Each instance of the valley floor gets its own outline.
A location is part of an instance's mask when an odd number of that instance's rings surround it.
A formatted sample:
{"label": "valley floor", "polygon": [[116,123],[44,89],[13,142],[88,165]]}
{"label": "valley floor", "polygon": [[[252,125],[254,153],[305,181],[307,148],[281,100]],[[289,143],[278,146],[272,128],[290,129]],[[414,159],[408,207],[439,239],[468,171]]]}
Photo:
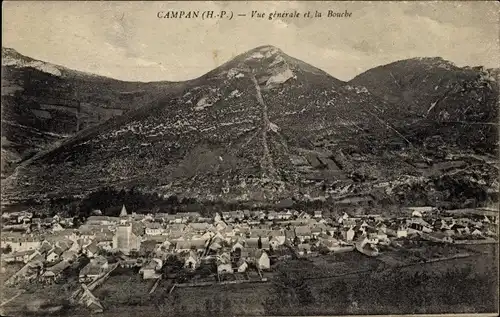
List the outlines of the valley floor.
{"label": "valley floor", "polygon": [[[148,294],[155,281],[142,279],[136,274],[123,274],[111,276],[103,285],[94,292],[106,309],[101,315],[106,317],[125,316],[164,316],[172,314],[176,316],[204,316],[208,313],[213,316],[248,315],[315,315],[358,314],[469,313],[487,313],[497,311],[498,244],[461,247],[462,252],[469,252],[469,256],[465,257],[425,263],[418,262],[401,266],[380,266],[380,259],[367,257],[359,253],[348,253],[324,256],[320,258],[306,258],[291,260],[284,266],[280,268],[280,272],[285,272],[289,278],[302,281],[302,285],[293,285],[275,275],[266,275],[272,278],[260,283],[225,285],[215,284],[204,287],[184,287],[171,290],[172,282],[168,280],[161,280],[154,293]],[[19,310],[26,303],[44,299],[64,298],[72,286],[66,283],[41,286],[19,294],[11,288],[3,288],[1,313],[14,316],[35,314],[27,311],[23,312]],[[90,311],[72,307],[69,311],[59,311],[59,315],[76,316],[88,316]],[[325,274],[327,266],[337,269]],[[5,300],[17,295],[14,299],[6,304]],[[312,272],[311,267],[324,268]],[[42,315],[47,311],[38,311]]]}

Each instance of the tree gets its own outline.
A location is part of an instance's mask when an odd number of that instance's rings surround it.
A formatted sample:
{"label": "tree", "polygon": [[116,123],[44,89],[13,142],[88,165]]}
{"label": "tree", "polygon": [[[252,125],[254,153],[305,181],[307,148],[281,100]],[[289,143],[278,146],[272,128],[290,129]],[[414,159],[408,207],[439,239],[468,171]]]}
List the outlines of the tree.
{"label": "tree", "polygon": [[0,251],[2,251],[2,254],[8,254],[12,252],[12,248],[10,244],[6,244],[8,245]]}
{"label": "tree", "polygon": [[[275,277],[273,285],[275,290],[274,304],[283,307],[298,308],[297,305],[302,306],[313,304],[315,300],[310,287],[307,283],[304,275],[307,270],[304,270],[304,266],[290,264],[280,268]],[[266,303],[271,305],[271,300]]]}
{"label": "tree", "polygon": [[216,273],[217,268],[214,262],[213,265],[203,265],[199,266],[196,270],[196,273],[203,277],[207,277],[212,275],[215,271]]}
{"label": "tree", "polygon": [[79,228],[83,222],[82,217],[76,216],[74,217],[73,218],[73,228]]}
{"label": "tree", "polygon": [[241,250],[242,252],[241,247],[240,249],[239,247],[235,249],[233,253],[233,257],[236,258],[240,258],[241,256]]}
{"label": "tree", "polygon": [[184,263],[181,261],[175,256],[169,256],[165,261],[165,262],[162,269],[165,275],[173,272],[177,272],[181,270],[184,266]]}
{"label": "tree", "polygon": [[211,313],[213,310],[213,304],[211,300],[210,299],[206,299],[204,304],[205,312],[207,313]]}
{"label": "tree", "polygon": [[232,307],[231,302],[228,298],[224,298],[224,300],[222,304],[222,310],[224,315],[230,315],[231,313],[231,309]]}
{"label": "tree", "polygon": [[326,246],[322,245],[321,244],[318,248],[318,252],[322,255],[326,255],[330,253],[328,252],[330,252]]}
{"label": "tree", "polygon": [[293,240],[293,244],[296,245],[298,245],[302,242],[300,240],[296,235]]}

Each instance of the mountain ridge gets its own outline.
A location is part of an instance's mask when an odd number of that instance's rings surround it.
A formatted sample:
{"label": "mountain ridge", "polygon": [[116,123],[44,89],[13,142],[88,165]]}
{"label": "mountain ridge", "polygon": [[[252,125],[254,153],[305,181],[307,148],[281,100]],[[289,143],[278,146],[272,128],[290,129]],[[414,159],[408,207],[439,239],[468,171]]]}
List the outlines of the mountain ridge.
{"label": "mountain ridge", "polygon": [[[476,132],[471,135],[492,139],[486,142],[491,145],[489,150],[495,151],[496,143],[495,131],[491,131],[491,124],[496,124],[498,120],[499,69],[487,69],[483,67],[459,67],[441,58],[416,58],[403,60],[376,67],[357,76],[348,83],[367,88],[371,93],[387,102],[399,105],[402,110],[411,113],[417,119],[423,122],[428,121],[439,122],[442,127],[435,127],[440,131],[448,129],[445,133],[464,134],[469,137],[465,131]],[[486,146],[478,140],[471,140],[470,145],[480,147]],[[480,126],[479,130],[467,127],[469,125]],[[443,127],[447,125],[454,125],[456,126]]]}
{"label": "mountain ridge", "polygon": [[132,84],[132,83],[147,84],[177,83],[184,82],[182,81],[140,81],[124,80],[113,77],[97,74],[90,72],[74,69],[69,67],[54,63],[43,61],[20,53],[14,48],[2,46],[2,66],[32,67],[35,68],[41,64],[45,64],[62,72],[59,76],[72,77],[68,75],[87,77],[104,80],[112,80],[118,82]]}
{"label": "mountain ridge", "polygon": [[50,145],[63,140],[81,130],[140,106],[159,95],[179,88],[181,84],[173,82],[138,83],[121,81],[101,76],[73,70],[65,67],[37,60],[23,55],[13,49],[2,47],[2,177],[7,176],[18,163]]}
{"label": "mountain ridge", "polygon": [[[317,68],[287,55],[277,48],[265,45],[241,54],[217,68],[195,79],[186,82],[171,94],[163,95],[128,113],[82,131],[58,147],[40,154],[20,166],[13,177],[9,177],[10,201],[16,201],[21,196],[42,199],[64,195],[78,197],[85,196],[106,183],[121,188],[138,188],[165,196],[178,195],[202,200],[273,201],[290,198],[305,199],[322,197],[330,199],[344,194],[370,193],[373,182],[394,181],[404,174],[416,176],[428,173],[414,166],[423,160],[435,160],[435,151],[425,144],[433,128],[420,124],[421,118],[414,111],[402,112],[398,106],[381,98],[356,82],[343,82]],[[442,134],[444,139],[453,141],[445,147],[450,150],[461,145],[447,134]],[[424,136],[412,136],[413,130]]]}

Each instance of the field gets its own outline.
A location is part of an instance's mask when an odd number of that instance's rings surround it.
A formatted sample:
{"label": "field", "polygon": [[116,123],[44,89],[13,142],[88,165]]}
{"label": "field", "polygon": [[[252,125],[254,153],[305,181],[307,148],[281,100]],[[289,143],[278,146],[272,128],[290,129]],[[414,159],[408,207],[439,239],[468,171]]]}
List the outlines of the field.
{"label": "field", "polygon": [[[367,257],[355,251],[286,261],[277,265],[275,270],[264,274],[268,282],[249,283],[195,287],[175,287],[171,293],[172,280],[161,280],[154,293],[148,294],[156,280],[143,280],[135,269],[117,269],[105,283],[93,292],[106,309],[102,316],[164,316],[168,315],[183,316],[280,315],[382,314],[447,313],[480,313],[498,310],[497,300],[498,296],[497,284],[498,278],[497,245],[445,246],[423,246],[417,244],[405,251],[387,251],[378,257]],[[32,287],[3,307],[3,314],[11,315],[15,312],[26,310],[26,303],[48,302],[59,305],[75,285],[71,283]],[[472,256],[433,262],[422,262],[423,258],[429,259],[438,256],[458,254],[468,252]],[[17,289],[5,288],[2,295],[6,299],[16,295]],[[72,316],[83,316],[89,313],[83,309],[76,309],[66,313]]]}
{"label": "field", "polygon": [[92,293],[101,300],[102,305],[107,308],[119,307],[124,305],[129,306],[143,305],[150,304],[149,290],[153,287],[155,280],[145,280],[138,274],[131,274],[127,275],[116,275],[112,276],[101,286]]}
{"label": "field", "polygon": [[[260,283],[229,285],[218,285],[206,287],[191,287],[175,288],[169,295],[170,285],[168,281],[161,281],[160,284],[153,294],[149,294],[149,289],[144,289],[143,285],[137,288],[134,296],[136,300],[127,303],[119,304],[114,300],[107,299],[103,299],[103,304],[106,305],[106,311],[100,316],[166,316],[170,315],[177,316],[228,316],[236,314],[239,315],[261,315],[265,314],[265,309],[263,305],[263,301],[269,294],[271,290],[271,283]],[[120,295],[120,299],[124,300],[129,295]],[[126,282],[125,287],[129,290],[129,286]],[[122,289],[118,286],[118,293]],[[115,278],[114,283],[119,282]]]}
{"label": "field", "polygon": [[375,258],[371,258],[354,251],[342,253],[317,256],[309,259],[314,266],[308,271],[309,273],[307,277],[314,278],[319,278],[331,276],[338,276],[352,274],[362,271],[375,270],[381,263]]}
{"label": "field", "polygon": [[2,262],[1,266],[0,277],[0,284],[2,285],[12,276],[24,266],[24,263],[8,263]]}
{"label": "field", "polygon": [[220,285],[213,287],[191,288],[181,288],[177,289],[172,293],[173,297],[179,299],[183,306],[188,310],[192,312],[202,311],[200,312],[225,313],[234,313],[246,315],[260,315],[264,313],[263,301],[267,296],[271,286],[267,283],[246,283],[248,284],[228,285]]}
{"label": "field", "polygon": [[236,313],[243,312],[248,315],[257,315],[265,313],[262,304],[262,299],[270,288],[269,283],[265,284],[259,283],[232,285],[219,285],[199,287],[176,287],[170,294],[169,292],[173,284],[171,280],[161,280],[158,286],[152,294],[148,294],[156,280],[143,280],[141,276],[131,270],[124,270],[118,274],[113,274],[101,287],[94,291],[94,295],[98,297],[106,309],[106,314],[118,313],[121,317],[124,310],[134,311],[153,316],[173,313],[177,316],[183,314],[195,314],[210,311],[215,314]]}
{"label": "field", "polygon": [[[33,285],[26,290],[21,290],[13,288],[4,288],[2,291],[2,301],[7,300],[18,294],[21,294],[3,306],[1,312],[3,316],[20,316],[29,314],[36,311],[40,315],[48,315],[50,309],[55,309],[59,314],[63,314],[65,309],[69,303],[67,300],[72,290],[71,285],[65,284],[54,284],[50,285]],[[55,315],[53,312],[51,315]]]}
{"label": "field", "polygon": [[[471,257],[428,263],[419,263],[401,268],[390,268],[384,270],[338,277],[311,279],[306,274],[289,276],[289,282],[274,286],[275,294],[267,306],[267,314],[279,315],[312,314],[320,315],[343,314],[377,314],[450,313],[495,312],[498,308],[498,291],[497,287],[498,273],[497,259],[490,255],[476,255]],[[286,299],[287,297],[294,298],[298,305]],[[303,264],[304,270],[308,268],[309,264]],[[299,271],[296,263],[294,270]]]}

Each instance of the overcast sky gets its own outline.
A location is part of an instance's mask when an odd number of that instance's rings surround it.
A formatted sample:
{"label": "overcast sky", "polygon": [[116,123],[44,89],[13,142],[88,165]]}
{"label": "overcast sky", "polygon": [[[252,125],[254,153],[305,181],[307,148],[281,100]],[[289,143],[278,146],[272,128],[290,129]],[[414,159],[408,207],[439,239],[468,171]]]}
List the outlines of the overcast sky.
{"label": "overcast sky", "polygon": [[[268,44],[276,46],[288,54],[322,69],[339,79],[348,80],[369,68],[406,58],[426,56],[440,56],[459,65],[483,65],[489,67],[499,67],[499,2],[358,2],[233,2],[25,2],[3,2],[2,46],[13,48],[25,55],[71,68],[125,80],[143,81],[184,80],[198,77],[239,54],[255,47]],[[235,17],[231,20],[171,19],[157,19],[157,12],[169,10],[223,10],[249,14],[253,10],[267,13],[277,11],[321,11],[352,12],[352,18],[290,19],[252,19],[248,17]]]}

